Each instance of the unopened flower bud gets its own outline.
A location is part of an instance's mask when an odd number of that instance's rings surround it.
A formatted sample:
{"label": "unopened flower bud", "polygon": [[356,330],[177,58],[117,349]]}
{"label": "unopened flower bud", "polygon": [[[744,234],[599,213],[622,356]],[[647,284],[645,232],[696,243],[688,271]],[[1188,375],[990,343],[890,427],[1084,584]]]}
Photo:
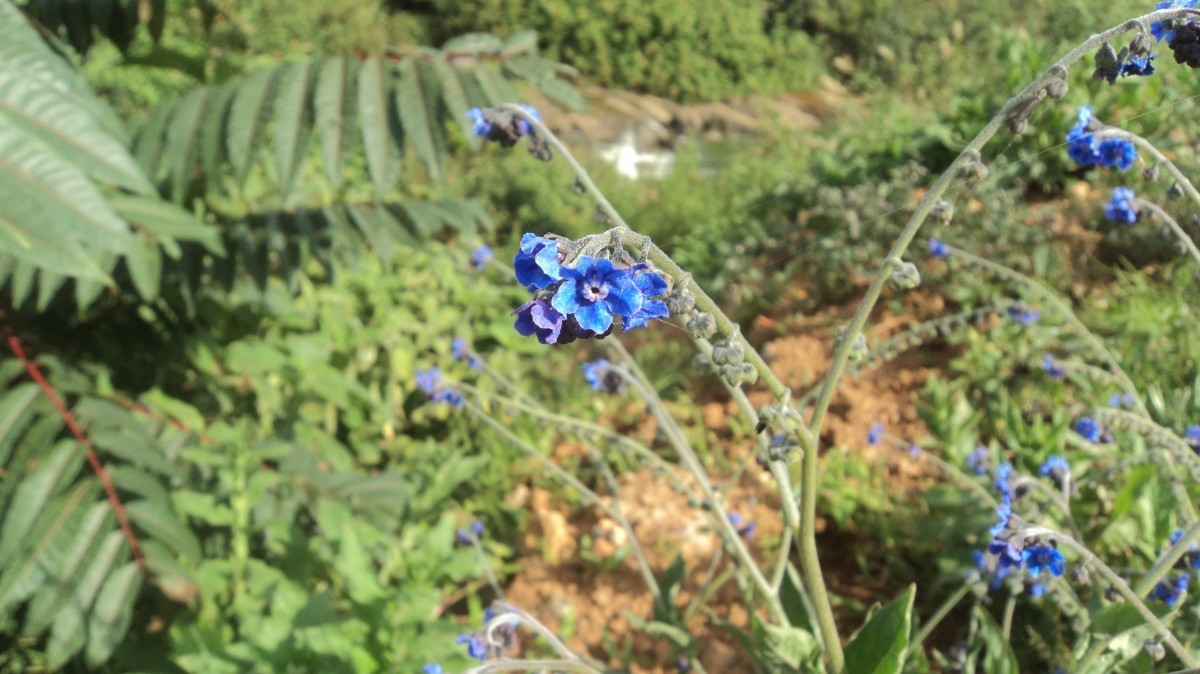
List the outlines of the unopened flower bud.
{"label": "unopened flower bud", "polygon": [[1183,188],[1177,182],[1173,183],[1166,193],[1166,197],[1169,199],[1177,199],[1184,195]]}
{"label": "unopened flower bud", "polygon": [[1100,80],[1107,80],[1111,82],[1119,71],[1121,60],[1115,50],[1109,43],[1105,42],[1098,50],[1094,58],[1095,69],[1093,75],[1093,79]]}
{"label": "unopened flower bud", "polygon": [[1056,100],[1062,99],[1068,92],[1068,84],[1065,79],[1060,78],[1056,78],[1049,81],[1046,87],[1046,92],[1049,97]]}
{"label": "unopened flower bud", "polygon": [[936,203],[931,210],[930,214],[934,221],[941,225],[947,225],[952,221],[954,214],[954,208],[953,204],[945,200],[941,200]]}
{"label": "unopened flower bud", "polygon": [[708,338],[716,332],[716,325],[715,320],[712,315],[704,312],[698,312],[691,316],[688,321],[686,327],[690,336],[694,339]]}
{"label": "unopened flower bud", "polygon": [[680,315],[689,313],[695,306],[695,297],[693,293],[685,287],[680,284],[669,293],[666,299],[666,304],[671,315]]}
{"label": "unopened flower bud", "polygon": [[712,357],[713,362],[718,365],[731,365],[736,366],[741,364],[744,360],[744,347],[740,341],[733,339],[724,339],[713,342]]}
{"label": "unopened flower bud", "polygon": [[920,274],[915,264],[908,262],[902,262],[892,270],[891,280],[899,287],[905,290],[910,290],[919,286],[921,281]]}
{"label": "unopened flower bud", "polygon": [[[869,351],[865,335],[860,333],[855,336],[854,340],[849,349],[848,358],[850,362],[857,362],[863,360],[869,355]],[[841,328],[838,333],[837,340],[840,344],[845,338],[846,334],[846,328]]]}
{"label": "unopened flower bud", "polygon": [[1161,642],[1155,639],[1148,639],[1144,644],[1144,652],[1154,661],[1159,661],[1166,657],[1166,652],[1164,647]]}
{"label": "unopened flower bud", "polygon": [[1070,574],[1070,580],[1074,583],[1081,586],[1086,586],[1090,584],[1090,575],[1086,568],[1082,563],[1073,568]]}
{"label": "unopened flower bud", "polygon": [[1160,172],[1159,168],[1157,164],[1150,164],[1142,172],[1143,179],[1151,182],[1155,181],[1159,178]]}
{"label": "unopened flower bud", "polygon": [[971,185],[976,184],[987,178],[989,174],[989,170],[986,164],[979,161],[972,161],[965,164],[962,169],[963,176],[967,183]]}

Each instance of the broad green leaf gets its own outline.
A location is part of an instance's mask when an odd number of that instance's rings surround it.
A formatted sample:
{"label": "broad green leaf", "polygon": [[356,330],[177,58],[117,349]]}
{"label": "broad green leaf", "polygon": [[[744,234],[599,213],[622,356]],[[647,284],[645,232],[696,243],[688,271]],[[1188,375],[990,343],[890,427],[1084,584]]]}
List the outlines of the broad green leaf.
{"label": "broad green leaf", "polygon": [[314,103],[316,120],[325,168],[330,181],[336,189],[342,184],[347,156],[354,142],[355,132],[356,99],[354,88],[357,77],[355,70],[356,61],[346,58],[336,58],[321,64]]}
{"label": "broad green leaf", "polygon": [[286,67],[280,77],[279,91],[274,104],[274,138],[281,193],[285,199],[290,192],[296,175],[306,155],[311,139],[313,126],[312,91],[315,82],[316,66],[310,63],[295,63]]}
{"label": "broad green leaf", "polygon": [[680,611],[674,602],[682,585],[685,574],[685,563],[682,557],[677,555],[668,568],[658,580],[659,590],[659,597],[654,603],[654,615],[656,620],[671,623],[677,623]]}
{"label": "broad green leaf", "polygon": [[[406,140],[413,148],[424,164],[430,176],[439,183],[442,176],[442,163],[445,150],[445,141],[436,84],[432,80],[424,83],[421,70],[413,60],[403,60],[398,67],[397,104]],[[433,74],[427,71],[426,77]]]}
{"label": "broad green leaf", "polygon": [[526,53],[537,53],[537,32],[533,30],[524,30],[513,34],[506,39],[501,50],[502,55],[508,55]]}
{"label": "broad green leaf", "polygon": [[[799,671],[813,671],[817,669],[821,656],[821,651],[816,638],[809,631],[796,627],[762,624],[763,641],[770,659],[783,664],[790,670]],[[847,666],[847,673],[856,671]]]}
{"label": "broad green leaf", "polygon": [[89,564],[76,585],[74,596],[67,601],[55,617],[46,648],[48,663],[51,670],[58,669],[83,648],[87,639],[85,618],[104,581],[122,553],[127,549],[127,542],[121,531],[111,531],[95,555],[89,558]]}
{"label": "broad green leaf", "polygon": [[49,581],[33,598],[26,613],[24,630],[26,634],[37,636],[50,626],[56,615],[74,598],[78,578],[91,560],[90,555],[111,528],[112,509],[108,501],[100,501],[93,504],[84,517],[80,527],[68,544],[63,559],[51,569]]}
{"label": "broad green leaf", "polygon": [[250,168],[254,164],[255,154],[269,119],[270,104],[273,94],[277,70],[267,68],[250,73],[238,86],[229,111],[226,129],[226,146],[229,160],[239,185],[244,184]]}
{"label": "broad green leaf", "polygon": [[780,600],[789,622],[794,627],[802,628],[819,637],[816,626],[812,619],[813,609],[795,566],[789,564],[780,588]]}
{"label": "broad green leaf", "polygon": [[101,280],[109,278],[95,261],[90,251],[98,248],[122,252],[128,249],[132,241],[127,224],[116,215],[95,186],[78,168],[54,154],[43,144],[29,137],[0,117],[0,195],[0,247],[31,263],[74,277],[88,277]]}
{"label": "broad green leaf", "polygon": [[3,523],[0,527],[0,568],[4,567],[22,547],[35,543],[29,536],[34,524],[61,483],[77,473],[83,458],[82,450],[73,441],[62,441],[47,455],[38,459],[35,467],[27,474],[16,473],[14,477],[20,480],[16,493],[4,515]]}
{"label": "broad green leaf", "polygon": [[165,504],[147,500],[139,500],[126,504],[126,511],[131,522],[143,529],[156,539],[162,542],[187,560],[194,563],[201,559],[201,549],[199,541],[189,528],[184,525]]}
{"label": "broad green leaf", "polygon": [[378,57],[371,57],[364,62],[359,73],[358,90],[359,115],[368,168],[375,190],[376,197],[381,200],[395,183],[400,167],[400,155],[398,151],[402,131],[398,127],[398,118],[393,112],[389,94],[390,66]]}
{"label": "broad green leaf", "polygon": [[515,89],[511,82],[500,74],[496,69],[484,65],[474,70],[473,74],[489,105],[497,105],[503,103],[517,103],[519,98]]}
{"label": "broad green leaf", "polygon": [[399,229],[398,223],[388,214],[381,215],[381,209],[370,207],[353,207],[348,209],[351,219],[355,225],[364,235],[373,251],[386,261],[391,261],[394,243],[398,235],[390,229],[394,226]]}
{"label": "broad green leaf", "polygon": [[127,427],[105,427],[91,431],[91,436],[95,446],[105,454],[116,457],[121,460],[166,476],[174,474],[174,468],[156,444],[148,440],[144,434]]}
{"label": "broad green leaf", "polygon": [[24,383],[6,392],[0,400],[0,466],[7,466],[9,457],[17,441],[34,420],[35,403],[41,394],[39,387],[33,383]]}
{"label": "broad green leaf", "polygon": [[89,666],[96,667],[108,660],[117,646],[122,643],[131,622],[133,605],[141,585],[143,576],[136,563],[130,562],[118,569],[106,580],[97,597],[88,622],[88,636],[85,657]]}
{"label": "broad green leaf", "polygon": [[123,258],[135,288],[143,301],[149,302],[157,298],[161,280],[162,266],[161,251],[158,243],[147,240],[140,240],[138,244],[134,246],[134,250]]}
{"label": "broad green leaf", "polygon": [[421,61],[421,68],[432,70],[437,79],[441,92],[443,103],[456,123],[461,127],[469,145],[473,149],[479,149],[483,140],[473,134],[473,124],[467,118],[469,106],[466,92],[454,67],[441,58],[435,58],[427,62]]}
{"label": "broad green leaf", "polygon": [[851,639],[845,649],[845,669],[848,674],[899,674],[902,670],[909,637],[916,586],[912,584],[899,596],[869,616],[866,623]]}

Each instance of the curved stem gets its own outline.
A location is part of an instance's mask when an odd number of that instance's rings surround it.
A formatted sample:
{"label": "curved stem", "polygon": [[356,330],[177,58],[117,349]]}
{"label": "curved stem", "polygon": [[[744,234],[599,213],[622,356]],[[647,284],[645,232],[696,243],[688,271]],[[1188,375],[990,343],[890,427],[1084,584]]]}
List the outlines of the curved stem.
{"label": "curved stem", "polygon": [[1079,539],[1083,537],[1074,520],[1070,508],[1069,503],[1064,496],[1057,491],[1049,487],[1036,478],[1028,476],[1020,476],[1012,480],[1012,485],[1014,489],[1020,486],[1030,486],[1048,498],[1064,516],[1073,536]]}
{"label": "curved stem", "polygon": [[524,672],[576,672],[580,674],[601,674],[601,672],[578,660],[504,660],[483,665],[467,670],[462,674],[488,674],[517,671]]}
{"label": "curved stem", "polygon": [[1137,199],[1137,203],[1140,207],[1150,211],[1169,228],[1176,237],[1184,246],[1187,252],[1198,265],[1200,265],[1200,250],[1184,230],[1163,208],[1152,202],[1141,199]]}
{"label": "curved stem", "polygon": [[1127,582],[1082,544],[1072,537],[1044,527],[1031,526],[1022,529],[1020,536],[1042,536],[1053,537],[1080,555],[1082,564],[1089,565],[1107,580],[1135,609],[1146,622],[1155,629],[1175,655],[1188,667],[1196,667],[1196,661],[1174,635],[1148,607],[1140,595],[1134,592]]}
{"label": "curved stem", "polygon": [[1154,158],[1158,164],[1162,165],[1189,198],[1200,207],[1200,193],[1182,171],[1147,139],[1131,132],[1117,127],[1109,127],[1093,133],[1096,138],[1113,137],[1123,139],[1132,143]]}

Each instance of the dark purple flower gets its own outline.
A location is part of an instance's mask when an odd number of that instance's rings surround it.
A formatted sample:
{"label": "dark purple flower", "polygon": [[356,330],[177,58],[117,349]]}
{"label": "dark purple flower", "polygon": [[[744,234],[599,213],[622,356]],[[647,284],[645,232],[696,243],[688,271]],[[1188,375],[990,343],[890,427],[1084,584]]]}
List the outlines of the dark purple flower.
{"label": "dark purple flower", "polygon": [[535,235],[531,233],[525,233],[521,240],[518,253],[514,257],[514,269],[517,281],[531,291],[548,287],[562,278],[560,273],[559,250],[557,241]]}
{"label": "dark purple flower", "polygon": [[522,305],[510,314],[517,317],[514,326],[517,332],[523,336],[535,335],[541,344],[554,344],[559,342],[565,317],[552,307],[548,302],[539,299],[528,302]]}
{"label": "dark purple flower", "polygon": [[1155,69],[1152,62],[1157,56],[1153,53],[1142,55],[1131,55],[1121,64],[1119,73],[1122,77],[1133,76],[1148,76],[1154,73]]}
{"label": "dark purple flower", "polygon": [[610,260],[603,258],[596,259],[586,255],[578,257],[575,267],[561,267],[562,282],[552,300],[553,307],[564,315],[573,316],[582,328],[601,334],[613,325],[614,317],[628,317],[634,315],[642,308],[643,298],[642,292],[628,270],[616,268]]}

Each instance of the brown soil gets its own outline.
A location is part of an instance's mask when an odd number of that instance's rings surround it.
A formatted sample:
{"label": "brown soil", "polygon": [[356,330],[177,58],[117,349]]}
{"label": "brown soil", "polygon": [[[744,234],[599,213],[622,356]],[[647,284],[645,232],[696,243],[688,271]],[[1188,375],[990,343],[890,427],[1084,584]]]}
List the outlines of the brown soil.
{"label": "brown soil", "polygon": [[[678,672],[675,653],[667,640],[650,636],[634,628],[627,616],[651,620],[651,599],[631,554],[616,570],[606,571],[580,557],[579,542],[585,533],[593,540],[590,553],[606,560],[625,544],[624,532],[597,508],[573,508],[552,498],[549,483],[534,486],[520,498],[530,506],[536,521],[520,545],[515,575],[506,588],[509,601],[536,616],[558,634],[568,627],[567,645],[613,667],[623,665],[620,652],[631,641],[634,672]],[[822,447],[862,453],[872,465],[883,466],[887,473],[877,482],[898,493],[928,479],[917,461],[887,445],[867,447],[866,430],[880,420],[889,434],[916,443],[927,433],[915,410],[915,392],[953,355],[946,345],[929,343],[853,378],[845,378],[833,401],[821,440]],[[644,469],[621,475],[620,504],[644,548],[656,576],[664,572],[676,555],[684,557],[688,574],[676,605],[687,606],[704,582],[719,545],[702,512],[692,507],[661,478]],[[846,322],[854,306],[829,309],[816,315],[782,320],[760,319],[749,333],[774,370],[799,394],[824,375],[832,348],[834,326]],[[760,560],[776,558],[782,527],[774,482],[752,462],[726,498],[726,507],[752,519],[758,527],[751,549]],[[852,550],[871,543],[819,520],[819,545],[832,592],[866,603],[886,599],[888,590],[857,585]],[[699,658],[709,672],[753,672],[753,668],[735,641],[700,611],[688,621],[689,632],[699,640]],[[942,296],[924,290],[904,295],[905,310],[898,317],[877,312],[870,335],[872,342],[885,339],[913,322],[946,313]],[[726,455],[741,461],[752,449],[747,437],[733,438],[729,421],[738,412],[733,402],[716,395],[701,404],[706,429],[722,441]],[[729,582],[708,603],[713,615],[744,628],[750,623],[735,582]],[[626,432],[646,442],[654,440],[653,420]],[[767,392],[753,388],[749,395],[756,406],[771,401]],[[564,444],[562,454],[577,454],[579,448]],[[715,475],[717,485],[731,476]],[[732,563],[724,557],[720,571]]]}

